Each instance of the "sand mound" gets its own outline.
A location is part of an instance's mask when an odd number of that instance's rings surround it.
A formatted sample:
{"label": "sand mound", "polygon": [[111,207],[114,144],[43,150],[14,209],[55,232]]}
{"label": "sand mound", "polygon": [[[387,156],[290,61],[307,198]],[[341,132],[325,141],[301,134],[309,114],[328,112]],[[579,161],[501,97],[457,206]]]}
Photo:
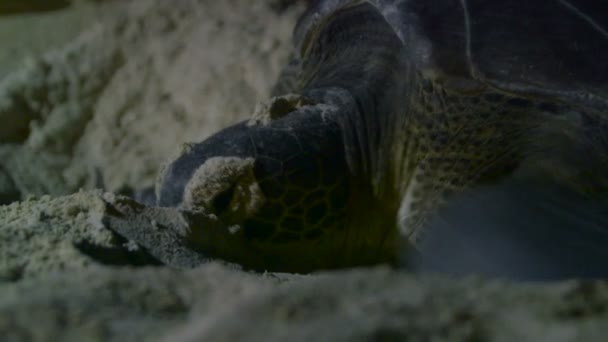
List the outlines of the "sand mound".
{"label": "sand mound", "polygon": [[159,166],[183,142],[201,140],[216,130],[249,116],[256,102],[266,97],[289,53],[289,39],[298,9],[290,8],[281,14],[272,10],[268,2],[226,1],[221,2],[185,0],[177,3],[157,0],[112,4],[113,11],[106,10],[102,20],[90,24],[90,29],[68,45],[32,60],[0,81],[0,121],[8,124],[0,126],[0,156],[4,162],[0,171],[0,198],[7,202],[19,194],[21,199],[31,195],[72,193],[80,187],[90,188],[101,187],[111,191],[152,186]]}

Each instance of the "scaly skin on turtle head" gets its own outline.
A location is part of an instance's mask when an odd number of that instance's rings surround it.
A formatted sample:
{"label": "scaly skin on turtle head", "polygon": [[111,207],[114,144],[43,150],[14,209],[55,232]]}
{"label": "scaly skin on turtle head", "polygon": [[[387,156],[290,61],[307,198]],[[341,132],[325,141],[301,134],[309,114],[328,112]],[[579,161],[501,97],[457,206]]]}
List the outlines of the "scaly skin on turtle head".
{"label": "scaly skin on turtle head", "polygon": [[[541,68],[543,54],[550,54],[552,48],[565,46],[569,58],[547,57],[548,65],[574,67],[578,60],[562,37],[550,43],[533,45],[539,49],[522,50],[509,34],[524,29],[505,18],[522,15],[529,19],[524,26],[547,30],[547,20],[533,17],[543,6],[511,1],[499,2],[456,0],[423,1],[357,0],[315,1],[296,27],[294,41],[297,51],[274,91],[277,96],[258,107],[252,120],[225,129],[201,143],[191,145],[160,174],[157,193],[159,205],[200,209],[222,222],[236,243],[215,244],[205,237],[205,228],[193,225],[189,242],[201,251],[257,269],[304,272],[319,269],[392,262],[403,240],[415,243],[423,237],[425,222],[451,193],[498,181],[519,169],[544,164],[560,166],[569,182],[578,188],[584,180],[585,170],[606,170],[606,145],[598,143],[606,134],[606,85],[594,77],[593,71],[606,75],[605,67],[590,67],[561,77],[554,70]],[[547,3],[544,8],[568,22],[570,14],[579,14],[564,1],[558,1],[564,9]],[[510,32],[502,35],[493,31],[487,19],[493,12],[501,18],[501,28]],[[590,165],[576,162],[579,152],[595,151]],[[505,39],[504,46],[493,40],[490,49],[485,44],[494,32]],[[540,70],[522,74],[521,65],[538,66]],[[601,54],[607,55],[605,40],[593,40],[601,46]],[[520,72],[512,76],[504,73],[502,67]],[[510,51],[516,51],[519,62],[508,58]],[[562,145],[568,145],[567,159],[562,155]],[[599,32],[591,23],[589,34]]]}
{"label": "scaly skin on turtle head", "polygon": [[348,211],[365,204],[356,201],[370,197],[364,184],[348,168],[338,117],[348,108],[343,102],[340,108],[333,104],[315,103],[315,99],[326,100],[312,92],[308,97],[292,95],[275,98],[261,108],[249,122],[243,122],[226,129],[198,144],[188,145],[179,157],[166,167],[159,179],[158,202],[159,206],[179,206],[186,209],[203,210],[206,216],[215,216],[226,228],[226,234],[232,242],[225,248],[218,248],[219,242],[207,239],[205,227],[194,227],[188,239],[191,245],[205,253],[234,261],[255,269],[306,272],[311,270],[377,262],[379,256],[388,262],[389,252],[395,249],[391,246],[376,245],[371,254],[349,248],[349,240],[362,239],[361,243],[353,240],[351,246],[365,244],[372,234],[361,232],[358,236],[353,228],[347,231],[355,219]]}

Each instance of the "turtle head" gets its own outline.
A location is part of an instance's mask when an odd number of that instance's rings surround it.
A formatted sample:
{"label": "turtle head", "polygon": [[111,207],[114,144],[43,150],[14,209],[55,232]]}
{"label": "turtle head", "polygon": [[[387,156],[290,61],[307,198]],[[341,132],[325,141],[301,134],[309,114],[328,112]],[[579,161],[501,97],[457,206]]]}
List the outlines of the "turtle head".
{"label": "turtle head", "polygon": [[225,225],[241,232],[250,240],[261,240],[276,243],[318,239],[328,227],[340,225],[347,198],[346,185],[348,175],[339,125],[323,115],[322,108],[317,105],[300,105],[296,110],[288,98],[282,97],[280,103],[264,107],[263,112],[272,111],[272,106],[279,106],[284,113],[266,120],[257,115],[250,121],[237,124],[223,130],[200,143],[186,145],[178,157],[166,166],[159,178],[157,189],[158,205],[199,209],[216,216]]}
{"label": "turtle head", "polygon": [[[375,201],[368,182],[351,164],[356,155],[356,145],[349,143],[343,120],[355,107],[330,101],[322,95],[336,95],[330,91],[308,94],[319,102],[310,101],[299,96],[283,95],[261,105],[252,119],[229,127],[199,143],[186,145],[179,155],[163,169],[157,183],[158,206],[184,208],[190,230],[184,240],[192,247],[208,255],[236,262],[248,268],[278,271],[307,272],[314,270],[392,261],[395,252],[393,235],[397,233],[394,216],[386,213],[386,202]],[[197,220],[198,213],[202,213],[205,219]]]}

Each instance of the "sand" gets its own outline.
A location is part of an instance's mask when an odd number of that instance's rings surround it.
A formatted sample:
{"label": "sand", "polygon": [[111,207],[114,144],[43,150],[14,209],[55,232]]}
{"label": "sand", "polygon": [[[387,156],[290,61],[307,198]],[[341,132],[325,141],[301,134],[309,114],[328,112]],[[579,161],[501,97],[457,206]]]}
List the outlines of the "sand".
{"label": "sand", "polygon": [[[296,10],[292,8],[280,15],[270,10],[265,2],[248,3],[236,1],[220,2],[182,0],[177,4],[147,0],[107,4],[114,10],[105,9],[98,18],[89,21],[89,28],[66,46],[58,47],[37,58],[31,58],[0,80],[0,121],[7,123],[0,128],[0,154],[3,158],[4,183],[12,183],[22,196],[50,194],[55,195],[72,193],[80,188],[102,188],[112,191],[153,186],[159,166],[184,142],[199,141],[220,128],[249,116],[257,102],[267,97],[270,89],[287,57],[291,30],[295,20]],[[52,14],[57,22],[64,23],[66,15]],[[89,15],[86,9],[73,8],[83,16]],[[15,193],[13,188],[0,193]]]}
{"label": "sand", "polygon": [[[243,271],[236,265],[208,259],[184,247],[180,240],[186,227],[178,209],[143,207],[117,193],[154,186],[157,170],[184,142],[201,140],[218,129],[252,115],[257,104],[266,99],[289,53],[290,33],[302,5],[286,6],[286,1],[137,0],[129,1],[80,2],[59,11],[0,18],[0,38],[12,47],[0,53],[0,173],[0,209],[0,341],[169,341],[304,340],[521,341],[601,341],[608,333],[608,289],[606,283],[574,281],[544,284],[520,284],[494,279],[415,275],[382,267],[339,271],[311,275],[259,274]],[[53,31],[47,40],[39,38],[45,31]]]}

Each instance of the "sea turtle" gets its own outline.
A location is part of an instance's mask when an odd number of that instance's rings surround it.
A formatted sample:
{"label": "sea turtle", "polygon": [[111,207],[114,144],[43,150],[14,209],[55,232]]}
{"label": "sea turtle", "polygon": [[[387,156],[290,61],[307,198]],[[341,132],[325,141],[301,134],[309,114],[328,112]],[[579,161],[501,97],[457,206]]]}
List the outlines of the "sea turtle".
{"label": "sea turtle", "polygon": [[294,56],[282,75],[271,99],[259,105],[251,119],[229,127],[199,143],[186,144],[180,154],[165,166],[157,181],[157,205],[197,210],[217,220],[226,229],[210,238],[203,225],[192,224],[188,243],[206,254],[234,261],[252,269],[304,272],[320,269],[396,262],[401,246],[416,247],[424,241],[427,224],[444,202],[463,191],[497,183],[514,175],[533,176],[591,196],[606,190],[608,139],[608,21],[601,1],[573,0],[526,1],[522,0],[326,0],[311,2],[294,30]]}

